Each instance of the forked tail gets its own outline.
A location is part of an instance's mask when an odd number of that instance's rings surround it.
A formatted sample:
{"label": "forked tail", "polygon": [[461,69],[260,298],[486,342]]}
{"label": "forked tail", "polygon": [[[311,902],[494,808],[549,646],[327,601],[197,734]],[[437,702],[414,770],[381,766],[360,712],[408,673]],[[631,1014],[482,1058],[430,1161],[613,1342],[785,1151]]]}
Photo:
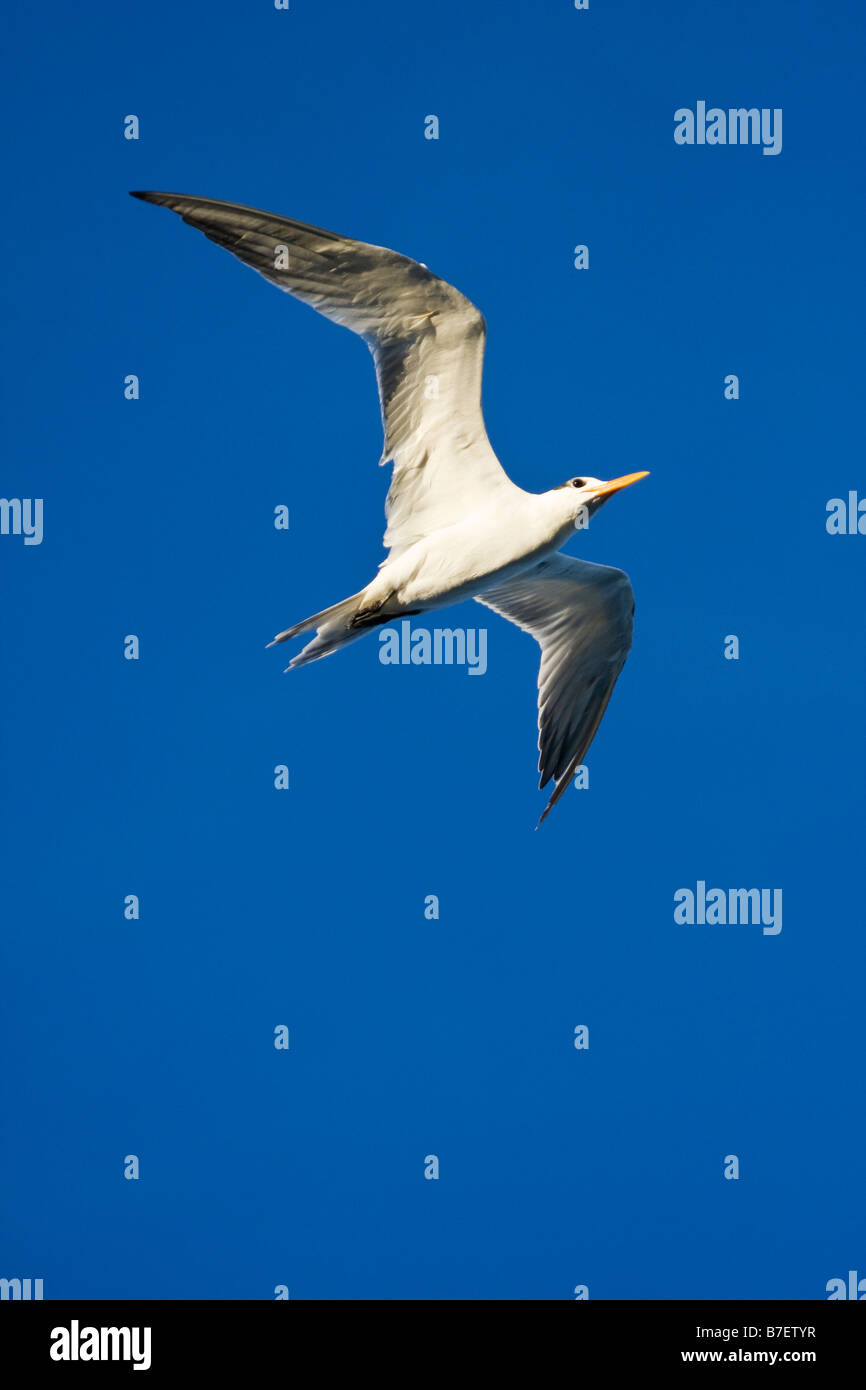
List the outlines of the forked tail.
{"label": "forked tail", "polygon": [[308,631],[316,630],[316,636],[291,661],[287,670],[319,659],[360,638],[368,629],[388,620],[372,613],[358,620],[358,616],[366,590],[362,590],[337,604],[323,610],[278,634],[268,646],[282,643]]}

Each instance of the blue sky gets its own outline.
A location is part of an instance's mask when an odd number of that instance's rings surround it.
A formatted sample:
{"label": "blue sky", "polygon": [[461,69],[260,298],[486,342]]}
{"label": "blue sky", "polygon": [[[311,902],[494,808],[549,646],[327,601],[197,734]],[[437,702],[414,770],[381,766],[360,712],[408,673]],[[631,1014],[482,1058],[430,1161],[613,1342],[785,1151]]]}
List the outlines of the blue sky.
{"label": "blue sky", "polygon": [[[865,486],[862,447],[862,7],[780,3],[705,5],[456,3],[416,11],[400,5],[157,3],[12,9],[14,63],[2,97],[7,135],[3,496],[45,499],[43,544],[2,535],[5,770],[3,1276],[44,1277],[46,1297],[268,1298],[284,1283],[294,1298],[563,1299],[584,1283],[593,1298],[823,1298],[827,1279],[866,1267],[862,1194],[862,536],[828,536],[826,501]],[[489,323],[483,407],[492,443],[515,482],[538,492],[580,472],[605,477],[647,467],[652,478],[612,501],[569,549],[628,570],[637,595],[635,645],[588,760],[590,789],[570,791],[537,834],[534,643],[474,603],[448,614],[449,623],[488,629],[488,671],[380,665],[375,636],[289,677],[264,643],[279,629],[361,587],[380,560],[386,476],[372,366],[364,344],[276,291],[169,214],[126,197],[140,187],[198,193],[275,210],[416,256],[478,303]],[[676,146],[672,113],[697,103],[784,109],[784,151]],[[783,889],[784,929],[675,925],[673,893],[697,884]],[[140,661],[122,659],[127,633],[141,637]],[[123,400],[126,374],[140,376],[141,400]],[[125,895],[140,896],[141,920],[124,921]],[[290,531],[273,530],[275,505],[290,507]],[[573,269],[575,244],[589,246],[590,270]],[[125,1155],[140,1157],[140,1180],[123,1179]],[[739,375],[740,400],[723,399],[726,374]],[[440,920],[424,920],[425,895],[439,895]],[[276,1025],[290,1027],[290,1051],[273,1049]],[[590,1027],[589,1051],[571,1046],[577,1024]],[[425,1155],[439,1156],[439,1181],[423,1179]],[[128,113],[142,123],[137,143],[122,138]],[[291,790],[275,791],[273,767],[285,763]],[[427,114],[439,115],[440,140],[423,139]],[[723,659],[726,635],[739,636],[740,660]],[[722,1178],[727,1154],[740,1157],[739,1180]]]}

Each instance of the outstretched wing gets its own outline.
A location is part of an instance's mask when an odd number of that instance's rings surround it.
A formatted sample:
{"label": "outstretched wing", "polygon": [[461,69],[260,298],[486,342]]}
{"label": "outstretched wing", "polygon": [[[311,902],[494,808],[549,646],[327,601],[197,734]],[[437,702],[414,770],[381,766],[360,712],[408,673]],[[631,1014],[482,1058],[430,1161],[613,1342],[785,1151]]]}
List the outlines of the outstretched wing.
{"label": "outstretched wing", "polygon": [[232,203],[161,192],[136,192],[133,196],[168,208],[282,289],[364,338],[372,352],[376,367],[385,438],[382,463],[394,460],[394,471],[386,504],[387,527],[385,541],[393,556],[432,531],[464,519],[472,511],[490,502],[497,490],[516,490],[494,455],[487,438],[481,410],[481,384],[485,335],[484,317],[463,295],[418,263],[390,250],[356,241],[297,221]]}
{"label": "outstretched wing", "polygon": [[634,605],[632,586],[623,571],[556,554],[515,578],[485,591],[476,599],[531,634],[542,648],[538,680],[539,766],[541,789],[553,778],[556,786],[539,825],[566,789],[576,768],[580,765],[599,726],[616,681],[631,647]]}

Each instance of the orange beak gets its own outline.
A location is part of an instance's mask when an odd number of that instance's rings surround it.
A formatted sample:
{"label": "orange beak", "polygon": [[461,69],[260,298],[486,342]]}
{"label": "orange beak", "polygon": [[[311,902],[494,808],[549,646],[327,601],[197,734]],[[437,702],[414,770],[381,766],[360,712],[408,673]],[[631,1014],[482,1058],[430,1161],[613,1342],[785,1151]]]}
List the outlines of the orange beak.
{"label": "orange beak", "polygon": [[650,475],[647,470],[628,474],[605,483],[601,488],[597,489],[596,496],[605,496],[621,490]]}

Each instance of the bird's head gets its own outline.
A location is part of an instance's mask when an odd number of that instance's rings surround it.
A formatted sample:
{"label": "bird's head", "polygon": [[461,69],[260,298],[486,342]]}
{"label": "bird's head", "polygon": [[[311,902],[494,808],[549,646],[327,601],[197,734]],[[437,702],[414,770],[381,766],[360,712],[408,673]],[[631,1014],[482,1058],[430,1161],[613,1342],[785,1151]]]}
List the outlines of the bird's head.
{"label": "bird's head", "polygon": [[590,517],[615,493],[648,476],[648,471],[630,473],[609,481],[587,476],[577,476],[560,485],[556,491],[569,490],[565,500],[576,521],[583,516]]}

